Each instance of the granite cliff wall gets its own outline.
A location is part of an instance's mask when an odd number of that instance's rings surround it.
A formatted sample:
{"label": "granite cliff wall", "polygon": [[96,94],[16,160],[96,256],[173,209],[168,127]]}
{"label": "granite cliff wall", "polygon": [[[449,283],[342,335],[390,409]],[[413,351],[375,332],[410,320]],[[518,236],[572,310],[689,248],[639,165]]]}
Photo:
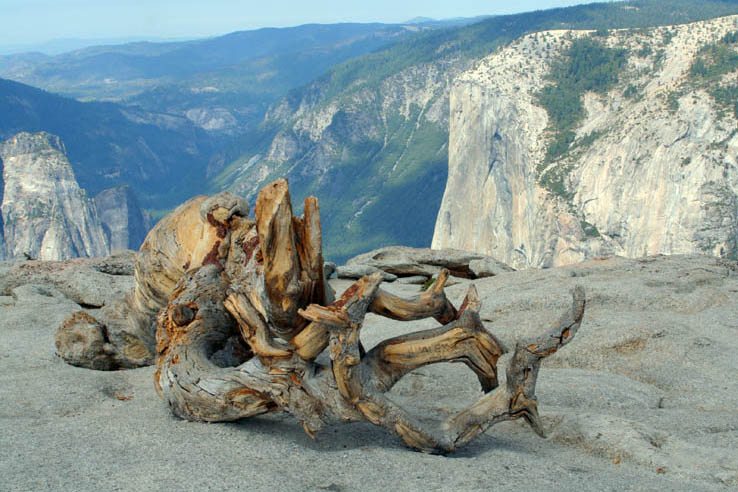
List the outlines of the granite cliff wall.
{"label": "granite cliff wall", "polygon": [[147,220],[143,213],[135,196],[129,186],[121,186],[102,191],[94,197],[94,202],[101,220],[105,234],[109,242],[111,251],[116,251],[128,249],[138,250],[150,228]]}
{"label": "granite cliff wall", "polygon": [[[694,58],[705,55],[705,47],[738,30],[736,16],[696,23],[651,29],[611,31],[607,34],[582,31],[548,31],[525,36],[493,54],[455,80],[450,96],[449,176],[434,232],[433,247],[463,249],[488,254],[517,268],[555,266],[611,254],[634,257],[656,254],[708,253],[720,256],[735,256],[738,233],[738,123],[731,107],[722,107],[713,88],[735,86],[738,72],[732,69],[710,86],[694,82]],[[606,46],[627,50],[629,60],[616,85],[605,94],[585,93],[582,99],[586,114],[575,130],[576,137],[565,154],[548,163],[545,152],[552,138],[547,111],[538,103],[537,92],[549,82],[546,76],[576,38],[590,36]],[[551,186],[551,176],[558,176],[559,188]],[[726,48],[736,54],[735,42]]]}
{"label": "granite cliff wall", "polygon": [[24,256],[42,260],[58,260],[75,257],[104,256],[110,254],[110,247],[95,206],[78,184],[65,154],[64,146],[58,137],[42,132],[36,134],[20,133],[0,144],[0,155],[3,165],[2,171],[3,181],[2,205],[3,247],[4,257],[11,258]]}

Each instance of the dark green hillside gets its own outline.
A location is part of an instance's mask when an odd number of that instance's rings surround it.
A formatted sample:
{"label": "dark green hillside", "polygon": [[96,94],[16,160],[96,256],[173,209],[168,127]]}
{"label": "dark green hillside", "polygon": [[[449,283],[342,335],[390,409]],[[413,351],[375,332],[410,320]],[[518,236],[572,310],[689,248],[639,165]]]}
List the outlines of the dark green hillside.
{"label": "dark green hillside", "polygon": [[133,111],[111,103],[83,103],[0,78],[0,139],[4,140],[21,131],[36,132],[43,130],[61,137],[80,185],[93,195],[105,188],[126,184],[131,186],[146,208],[169,208],[200,190],[205,174],[205,167],[213,149],[211,138],[184,119]]}
{"label": "dark green hillside", "polygon": [[[296,203],[309,192],[320,197],[325,224],[326,254],[338,260],[388,243],[429,246],[447,177],[447,118],[431,121],[423,115],[436,102],[447,106],[450,79],[499,46],[529,32],[558,28],[591,29],[650,26],[682,23],[738,13],[738,1],[639,0],[630,2],[600,3],[490,18],[476,24],[459,28],[425,31],[399,41],[387,48],[339,64],[307,86],[290,92],[272,111],[252,142],[242,141],[239,154],[213,182],[213,190],[227,187],[251,195],[267,180],[282,175],[289,177]],[[427,107],[408,107],[403,88],[422,84],[429,76],[436,77],[437,89]],[[340,108],[316,142],[304,130],[328,108]],[[278,148],[295,148],[289,158],[270,161],[266,154],[272,143]],[[264,167],[269,169],[269,177],[260,181]],[[237,145],[231,151],[232,156],[239,149]]]}

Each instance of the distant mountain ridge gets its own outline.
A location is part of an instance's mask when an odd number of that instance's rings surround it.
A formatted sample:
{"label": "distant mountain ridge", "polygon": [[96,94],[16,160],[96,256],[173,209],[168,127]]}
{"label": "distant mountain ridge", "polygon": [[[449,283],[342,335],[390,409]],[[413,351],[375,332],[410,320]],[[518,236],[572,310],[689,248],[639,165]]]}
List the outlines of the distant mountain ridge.
{"label": "distant mountain ridge", "polygon": [[0,56],[22,55],[32,53],[38,53],[47,56],[53,56],[94,46],[113,45],[118,45],[137,42],[176,42],[194,39],[194,37],[184,38],[161,38],[150,36],[140,36],[130,37],[126,37],[96,38],[62,38],[34,43],[21,43],[13,44],[9,43],[0,45]]}
{"label": "distant mountain ridge", "polygon": [[455,27],[475,22],[481,18],[460,18],[411,24],[354,23],[312,24],[283,28],[266,28],[236,32],[216,37],[174,42],[134,42],[121,45],[94,46],[54,56],[47,56],[40,53],[24,53],[0,57],[0,76],[81,100],[111,101],[138,106],[147,111],[175,114],[186,117],[202,128],[215,133],[242,134],[262,120],[269,105],[285,95],[290,90],[304,85],[328,70],[331,66],[384,47],[422,31]]}
{"label": "distant mountain ridge", "polygon": [[[311,24],[289,28],[266,28],[189,41],[161,43],[139,42],[109,46],[95,46],[51,57],[35,54],[0,57],[0,76],[82,100],[98,100],[120,102],[138,106],[148,111],[170,113],[188,117],[188,111],[199,111],[199,117],[190,118],[197,124],[211,131],[240,132],[251,124],[260,120],[269,104],[291,89],[307,83],[335,64],[382,47],[410,34],[412,30],[402,25],[345,23],[324,25]],[[202,114],[214,110],[228,113],[227,124],[212,124],[209,118],[202,119]]]}

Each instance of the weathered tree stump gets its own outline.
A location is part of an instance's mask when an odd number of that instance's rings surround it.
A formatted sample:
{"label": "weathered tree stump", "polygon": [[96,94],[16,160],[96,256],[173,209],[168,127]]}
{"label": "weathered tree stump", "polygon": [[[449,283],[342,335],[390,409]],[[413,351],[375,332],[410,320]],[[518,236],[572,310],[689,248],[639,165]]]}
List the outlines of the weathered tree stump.
{"label": "weathered tree stump", "polygon": [[[443,270],[429,290],[408,300],[381,290],[381,274],[366,275],[346,290],[338,301],[323,276],[320,217],[317,198],[306,198],[303,217],[294,217],[286,180],[278,180],[260,191],[255,208],[255,221],[247,218],[248,205],[224,193],[208,200],[202,198],[178,209],[153,230],[145,242],[136,272],[136,290],[125,303],[137,330],[145,332],[159,307],[155,350],[146,332],[136,339],[156,354],[155,388],[178,417],[196,421],[230,421],[281,409],[298,418],[311,438],[327,424],[366,420],[399,436],[408,446],[424,452],[441,453],[452,452],[497,422],[523,418],[543,436],[534,390],[541,360],[569,342],[580,326],[586,300],[581,286],[574,289],[572,306],[548,331],[535,338],[518,341],[509,365],[505,385],[498,385],[497,362],[506,349],[483,325],[479,315],[481,303],[473,285],[458,310],[443,293],[450,272]],[[434,427],[422,422],[386,397],[386,393],[407,373],[422,366],[442,362],[463,362],[477,375],[485,395],[469,407]],[[433,317],[441,326],[389,339],[366,352],[359,341],[363,322],[368,312],[396,320],[407,321]],[[137,365],[125,359],[125,344],[115,347],[107,336],[95,341],[93,353],[80,357],[96,368]],[[82,316],[64,323],[67,338],[83,330],[97,330],[95,320]],[[315,361],[327,349],[330,366]]]}

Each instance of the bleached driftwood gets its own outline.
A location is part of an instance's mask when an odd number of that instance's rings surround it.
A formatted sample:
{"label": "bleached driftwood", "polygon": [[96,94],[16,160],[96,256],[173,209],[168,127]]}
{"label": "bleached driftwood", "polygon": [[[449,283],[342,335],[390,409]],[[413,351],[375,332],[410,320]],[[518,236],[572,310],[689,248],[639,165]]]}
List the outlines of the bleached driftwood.
{"label": "bleached driftwood", "polygon": [[[541,360],[569,342],[580,326],[586,301],[582,287],[574,289],[572,306],[548,331],[535,338],[518,341],[509,365],[505,385],[498,385],[497,362],[506,349],[483,325],[479,315],[481,303],[473,285],[458,310],[443,293],[450,272],[443,270],[429,290],[411,299],[400,298],[381,289],[380,273],[359,278],[337,301],[323,276],[320,217],[317,199],[310,197],[305,202],[303,218],[294,217],[286,180],[278,180],[260,191],[255,208],[256,221],[246,218],[248,206],[226,193],[179,208],[147,237],[136,273],[136,291],[127,301],[137,312],[143,328],[159,305],[156,339],[156,389],[177,416],[194,421],[230,421],[281,409],[297,417],[311,437],[328,424],[367,420],[399,436],[408,446],[426,452],[452,452],[497,422],[523,418],[543,436],[534,390]],[[478,401],[436,427],[423,423],[385,396],[406,373],[428,364],[453,361],[464,363],[476,374],[485,393]],[[359,341],[363,322],[368,312],[396,320],[407,321],[433,317],[440,327],[388,339],[366,352]],[[65,328],[70,333],[83,325],[90,331],[91,320],[86,318]],[[95,347],[122,359],[125,349]],[[327,349],[330,366],[315,361]]]}

